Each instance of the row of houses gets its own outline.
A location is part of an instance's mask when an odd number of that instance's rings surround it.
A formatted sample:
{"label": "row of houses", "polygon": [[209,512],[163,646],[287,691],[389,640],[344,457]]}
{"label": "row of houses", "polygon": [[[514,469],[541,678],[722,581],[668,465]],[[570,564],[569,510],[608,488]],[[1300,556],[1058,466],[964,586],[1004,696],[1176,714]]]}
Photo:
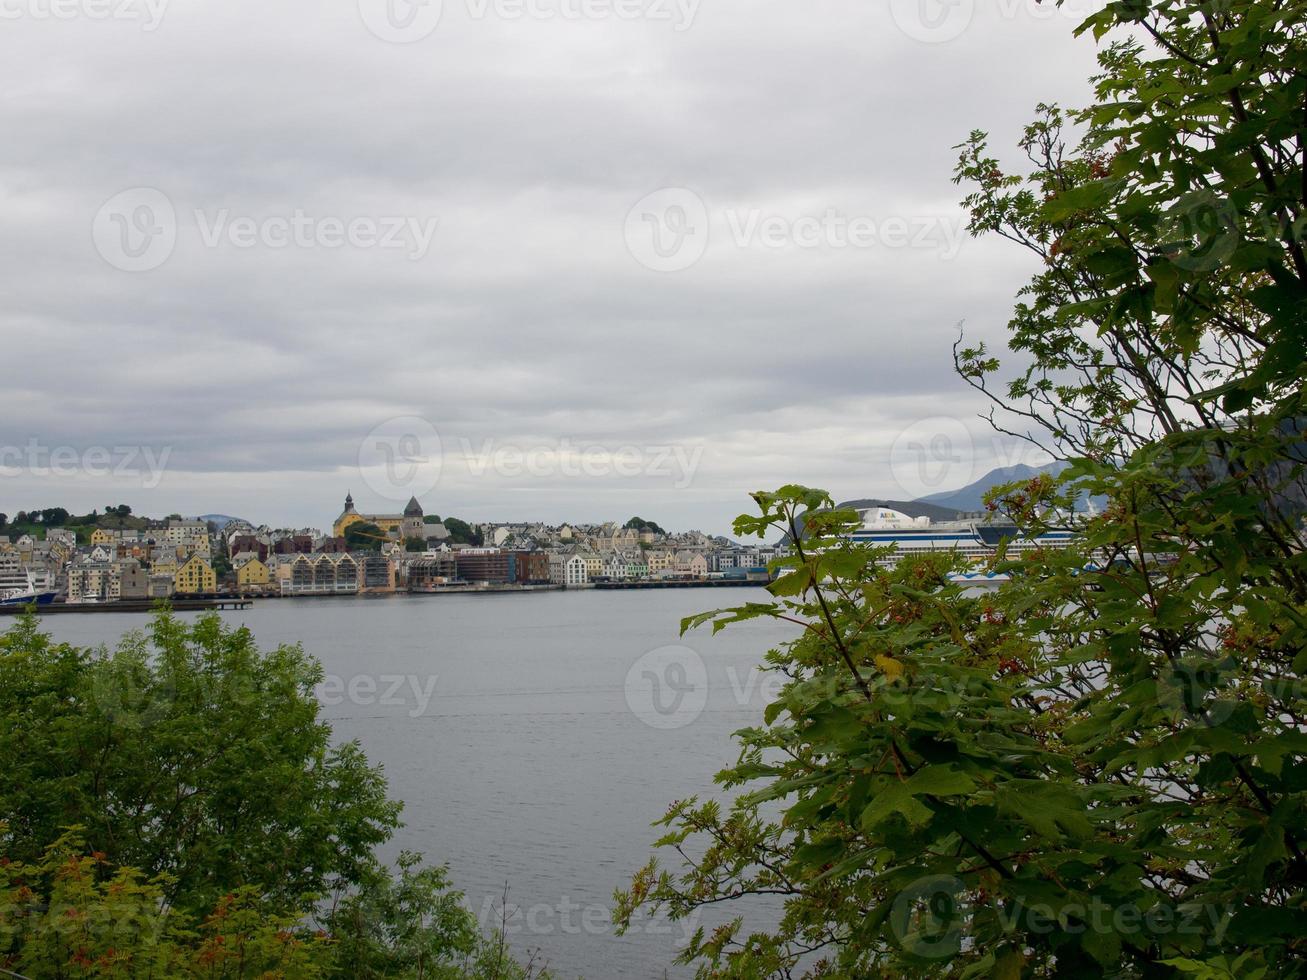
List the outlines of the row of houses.
{"label": "row of houses", "polygon": [[378,552],[324,552],[275,556],[265,562],[253,555],[239,556],[234,567],[236,589],[246,594],[317,595],[396,592],[404,590],[425,591],[456,584],[547,584],[549,580],[548,556],[543,552],[514,552],[482,547],[412,553],[393,550]]}
{"label": "row of houses", "polygon": [[[710,563],[710,557],[695,552],[678,555],[665,562],[651,562],[644,553],[599,555],[592,552],[511,551],[492,548],[467,548],[420,553],[322,552],[270,556],[267,562],[248,551],[236,557],[229,589],[242,594],[319,595],[428,591],[459,584],[500,585],[551,585],[576,589],[603,581],[695,579],[763,572],[767,560],[756,551],[729,556]],[[208,559],[196,553],[183,562],[157,562],[147,570],[136,559],[113,559],[95,553],[71,564],[68,573],[68,602],[95,602],[217,593],[220,584]]]}
{"label": "row of houses", "polygon": [[201,555],[193,555],[182,562],[156,562],[147,567],[135,557],[113,558],[94,551],[68,564],[66,572],[66,601],[74,604],[167,598],[176,595],[211,595],[217,591],[217,577],[209,561]]}
{"label": "row of houses", "polygon": [[675,579],[687,580],[764,573],[769,563],[782,556],[784,551],[774,548],[738,548],[714,552],[644,550],[604,554],[577,548],[549,553],[550,583],[573,588],[603,581],[618,581]]}
{"label": "row of houses", "polygon": [[[778,548],[748,547],[697,532],[672,533],[615,525],[482,524],[477,536],[486,546],[450,544],[450,531],[436,519],[427,520],[418,501],[412,499],[401,515],[360,514],[347,494],[344,511],[328,535],[314,529],[276,530],[233,519],[221,527],[194,519],[172,518],[140,530],[93,528],[89,546],[80,545],[71,528],[47,528],[41,540],[25,534],[13,540],[0,534],[0,556],[14,565],[4,581],[33,581],[64,594],[70,603],[88,603],[218,594],[317,595],[430,590],[458,584],[587,586],[607,580],[696,579],[759,571],[780,554]],[[377,550],[351,550],[352,527],[362,521],[374,525],[385,535]]]}

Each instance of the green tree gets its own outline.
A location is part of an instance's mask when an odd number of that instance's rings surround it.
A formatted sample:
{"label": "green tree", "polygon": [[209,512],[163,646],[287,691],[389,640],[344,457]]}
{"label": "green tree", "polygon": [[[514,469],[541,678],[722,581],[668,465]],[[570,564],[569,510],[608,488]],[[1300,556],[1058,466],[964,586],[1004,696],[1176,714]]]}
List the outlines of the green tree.
{"label": "green tree", "polygon": [[418,856],[405,852],[398,859],[397,875],[380,878],[365,890],[350,895],[325,919],[335,944],[335,969],[342,976],[364,980],[387,977],[440,978],[474,978],[488,980],[547,980],[548,973],[535,965],[536,953],[523,965],[506,952],[502,931],[483,936],[473,915],[465,907],[463,894],[450,890],[443,868],[422,867]]}
{"label": "green tree", "polygon": [[50,641],[34,617],[23,617],[0,641],[0,801],[9,823],[3,850],[14,860],[32,861],[69,826],[80,825],[89,846],[117,864],[171,877],[167,899],[181,910],[198,915],[212,908],[220,896],[247,885],[293,909],[303,896],[355,885],[375,869],[372,847],[388,839],[398,821],[399,805],[386,800],[384,780],[352,741],[333,746],[311,690],[321,678],[321,668],[294,645],[260,653],[249,630],[227,628],[215,614],[187,623],[161,612],[147,633],[129,634],[115,651],[98,654]]}
{"label": "green tree", "polygon": [[213,533],[211,524],[210,536],[214,543],[210,560],[210,564],[213,569],[220,588],[225,580],[233,571],[233,567],[226,536]]}
{"label": "green tree", "polygon": [[648,530],[660,535],[666,533],[657,523],[650,521],[646,521],[639,517],[633,517],[624,524],[624,528],[630,529],[634,529],[639,531]]}
{"label": "green tree", "polygon": [[450,535],[449,542],[479,546],[483,543],[483,536],[481,531],[463,520],[451,517],[447,517],[443,522]]}
{"label": "green tree", "polygon": [[357,521],[347,526],[344,535],[347,549],[357,551],[379,551],[382,545],[391,540],[380,527],[370,522]]}
{"label": "green tree", "polygon": [[482,936],[460,893],[450,889],[444,869],[423,867],[415,855],[403,853],[393,876],[379,874],[332,906],[289,913],[278,910],[250,885],[223,896],[212,910],[197,920],[167,904],[168,874],[148,878],[136,869],[113,866],[103,853],[89,852],[75,829],[51,844],[38,862],[0,861],[0,968],[33,980],[62,980],[69,977],[268,978],[366,980],[385,977],[439,980],[547,980],[548,973],[507,955],[501,932]]}
{"label": "green tree", "polygon": [[[663,843],[693,858],[673,872],[651,862],[618,897],[619,923],[643,908],[667,908],[675,918],[749,895],[780,896],[786,908],[777,927],[749,933],[739,918],[695,937],[685,954],[703,976],[1307,976],[1307,685],[1307,569],[1304,507],[1307,263],[1303,261],[1307,72],[1302,5],[1232,0],[1219,4],[1111,2],[1081,28],[1105,39],[1095,105],[1069,117],[1083,137],[1068,147],[1061,110],[1043,106],[1021,142],[1032,164],[1029,174],[1005,174],[977,132],[960,148],[973,232],[999,234],[1040,255],[1043,267],[1021,294],[1009,330],[1015,373],[979,345],[954,350],[961,376],[995,400],[995,424],[1071,463],[1063,473],[992,491],[988,504],[1013,519],[1028,539],[1054,529],[1076,534],[1066,550],[1002,549],[991,566],[1011,581],[982,596],[963,592],[948,575],[966,566],[953,554],[903,560],[890,571],[846,538],[856,515],[832,510],[826,494],[797,486],[755,496],[761,513],[736,521],[737,534],[787,535],[797,546],[771,590],[774,601],[689,619],[687,626],[769,616],[801,625],[802,635],[767,658],[789,681],[758,727],[740,733],[741,761],[717,777],[737,795],[729,806],[692,799],[672,806]],[[1090,520],[1069,520],[1070,500],[1086,493],[1107,497],[1108,509]]]}
{"label": "green tree", "polygon": [[5,928],[0,934],[0,966],[16,975],[38,980],[73,977],[237,977],[282,976],[308,980],[329,975],[336,956],[326,932],[304,930],[295,916],[269,912],[253,887],[225,896],[203,921],[193,921],[168,906],[165,895],[170,880],[164,873],[149,880],[136,869],[113,867],[102,853],[88,853],[84,843],[73,830],[50,844],[37,862],[0,861],[0,908]]}
{"label": "green tree", "polygon": [[75,976],[496,978],[518,980],[545,975],[506,956],[500,936],[484,936],[441,868],[422,867],[414,855],[404,854],[392,872],[374,854],[398,825],[399,804],[386,799],[384,778],[353,742],[333,746],[312,692],[322,670],[295,645],[261,653],[247,629],[226,627],[215,614],[187,623],[160,611],[148,632],[129,634],[113,652],[52,643],[33,614],[24,614],[0,640],[0,815],[0,969],[41,980]]}

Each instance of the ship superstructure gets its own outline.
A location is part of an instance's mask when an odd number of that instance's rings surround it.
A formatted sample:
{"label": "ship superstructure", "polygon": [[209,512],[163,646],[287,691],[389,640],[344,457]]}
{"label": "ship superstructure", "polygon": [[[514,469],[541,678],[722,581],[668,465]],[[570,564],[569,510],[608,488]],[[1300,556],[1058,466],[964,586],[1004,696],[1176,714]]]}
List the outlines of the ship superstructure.
{"label": "ship superstructure", "polygon": [[1007,539],[1007,555],[1017,558],[1022,552],[1037,548],[1066,548],[1074,537],[1071,531],[1049,531],[1034,537],[1025,537],[1015,525],[992,523],[979,519],[933,522],[927,517],[911,517],[903,512],[886,507],[872,507],[859,511],[863,521],[863,527],[849,535],[854,542],[873,547],[892,547],[896,549],[879,560],[884,565],[895,565],[903,556],[955,550],[964,557],[979,565],[994,556],[1001,542]]}

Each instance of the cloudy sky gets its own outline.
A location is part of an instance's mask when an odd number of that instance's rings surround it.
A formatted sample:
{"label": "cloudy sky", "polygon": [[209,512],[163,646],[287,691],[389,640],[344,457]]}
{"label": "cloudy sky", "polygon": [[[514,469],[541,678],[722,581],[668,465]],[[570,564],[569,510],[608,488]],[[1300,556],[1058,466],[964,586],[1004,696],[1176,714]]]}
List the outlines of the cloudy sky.
{"label": "cloudy sky", "polygon": [[965,484],[991,467],[1024,458],[973,418],[982,406],[952,374],[949,347],[961,321],[975,337],[1001,338],[1013,295],[1033,268],[1016,248],[964,236],[950,148],[974,128],[988,129],[1006,156],[1037,101],[1085,102],[1094,44],[1071,36],[1084,3],[1060,10],[1028,0],[439,0],[0,0],[0,328],[5,354],[0,396],[0,512],[58,504],[78,511],[123,501],[144,514],[227,512],[278,525],[328,526],[349,489],[363,510],[396,510],[415,492],[428,511],[474,519],[607,520],[639,514],[670,527],[724,531],[753,490],[799,481],[847,496],[912,496]]}

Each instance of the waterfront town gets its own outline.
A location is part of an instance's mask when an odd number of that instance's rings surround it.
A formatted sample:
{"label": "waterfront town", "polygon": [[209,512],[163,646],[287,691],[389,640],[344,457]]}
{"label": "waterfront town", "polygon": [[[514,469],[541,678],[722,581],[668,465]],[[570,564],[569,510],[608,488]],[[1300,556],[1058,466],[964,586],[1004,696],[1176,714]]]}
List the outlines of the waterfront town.
{"label": "waterfront town", "polygon": [[310,528],[274,529],[239,519],[169,517],[161,520],[131,519],[132,527],[74,524],[66,517],[38,511],[43,526],[18,534],[0,533],[0,602],[58,601],[75,605],[223,596],[272,597],[627,587],[767,581],[767,564],[784,553],[780,547],[741,545],[726,538],[696,532],[670,533],[637,517],[623,524],[466,523],[427,515],[414,497],[400,513],[361,513],[348,493],[342,510],[328,532]]}

